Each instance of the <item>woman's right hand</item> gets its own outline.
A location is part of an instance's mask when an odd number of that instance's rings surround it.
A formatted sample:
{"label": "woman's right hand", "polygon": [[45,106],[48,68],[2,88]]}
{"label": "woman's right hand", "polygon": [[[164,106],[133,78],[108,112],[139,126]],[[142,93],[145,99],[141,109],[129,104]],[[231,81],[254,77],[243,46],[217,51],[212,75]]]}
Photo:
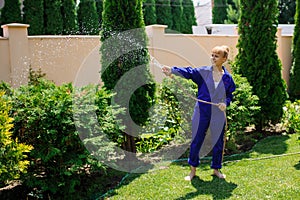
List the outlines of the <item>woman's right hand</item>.
{"label": "woman's right hand", "polygon": [[162,71],[166,76],[170,76],[172,73],[171,67],[163,65],[165,66],[162,67]]}

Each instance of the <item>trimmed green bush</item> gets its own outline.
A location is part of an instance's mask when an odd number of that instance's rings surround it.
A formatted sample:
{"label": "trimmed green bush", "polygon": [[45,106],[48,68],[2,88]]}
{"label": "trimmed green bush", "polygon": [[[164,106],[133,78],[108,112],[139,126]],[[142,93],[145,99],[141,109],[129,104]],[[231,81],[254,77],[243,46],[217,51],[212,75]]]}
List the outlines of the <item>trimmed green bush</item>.
{"label": "trimmed green bush", "polygon": [[27,160],[27,155],[33,147],[22,143],[19,143],[18,138],[13,138],[11,130],[13,127],[13,118],[10,117],[9,114],[11,108],[11,104],[4,95],[4,91],[0,91],[0,187],[2,187],[12,180],[19,179],[21,174],[26,173],[27,168],[29,164],[29,160]]}
{"label": "trimmed green bush", "polygon": [[236,85],[236,89],[233,94],[234,98],[227,110],[227,127],[226,138],[228,142],[226,144],[226,148],[229,152],[234,153],[239,152],[238,147],[242,145],[245,140],[254,140],[246,135],[246,128],[249,127],[254,126],[256,121],[254,116],[260,113],[260,108],[258,105],[259,99],[255,94],[253,96],[252,87],[249,83],[246,78],[241,76],[237,74],[233,74],[233,78]]}
{"label": "trimmed green bush", "polygon": [[[118,124],[114,119],[119,110],[108,106],[108,100],[111,96],[103,89],[98,89],[98,86],[88,86],[81,88],[75,88],[70,84],[65,84],[58,86],[51,82],[41,78],[43,75],[34,74],[32,71],[29,84],[13,90],[10,96],[12,104],[11,114],[15,118],[14,122],[13,137],[18,137],[20,142],[32,145],[34,148],[29,155],[30,164],[27,172],[22,178],[24,185],[32,190],[31,195],[45,198],[64,199],[68,198],[75,199],[81,199],[76,191],[83,183],[85,176],[98,172],[105,172],[106,168],[100,161],[106,161],[109,159],[113,161],[117,159],[115,151],[116,144],[112,143],[107,136],[111,132],[120,132]],[[8,87],[5,85],[0,88]]]}

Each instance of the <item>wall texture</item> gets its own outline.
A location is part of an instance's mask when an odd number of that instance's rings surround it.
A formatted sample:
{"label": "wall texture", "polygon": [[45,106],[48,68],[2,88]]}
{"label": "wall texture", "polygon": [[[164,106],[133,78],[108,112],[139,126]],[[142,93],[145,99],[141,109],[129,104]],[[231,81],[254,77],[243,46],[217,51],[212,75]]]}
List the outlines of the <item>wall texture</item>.
{"label": "wall texture", "polygon": [[[0,79],[10,83],[15,87],[26,84],[30,65],[34,69],[41,69],[46,74],[46,78],[52,80],[58,85],[71,82],[75,85],[85,85],[91,83],[98,83],[101,81],[99,72],[101,68],[99,48],[101,44],[99,36],[27,36],[27,30],[30,25],[18,24],[10,24],[2,26],[4,33],[4,37],[0,37]],[[205,34],[201,35],[183,34],[165,34],[165,25],[152,25],[145,28],[149,39],[149,44],[148,48],[151,55],[157,59],[162,64],[172,66],[199,66],[210,65],[210,52],[213,47],[217,45],[226,45],[230,47],[230,60],[233,60],[237,53],[236,47],[238,39],[238,35],[209,35]],[[291,50],[292,36],[282,35],[279,27],[277,34],[278,39],[277,43],[278,45],[277,52],[283,66],[282,74],[285,81],[288,83],[291,63]],[[164,76],[156,65],[151,65],[151,71],[158,82],[160,82]]]}

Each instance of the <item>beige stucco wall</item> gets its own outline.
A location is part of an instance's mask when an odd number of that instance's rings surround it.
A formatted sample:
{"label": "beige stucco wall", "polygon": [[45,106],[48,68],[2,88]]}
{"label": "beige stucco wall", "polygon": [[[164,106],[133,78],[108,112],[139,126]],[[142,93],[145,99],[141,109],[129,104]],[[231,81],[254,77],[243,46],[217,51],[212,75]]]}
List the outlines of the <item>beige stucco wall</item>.
{"label": "beige stucco wall", "polygon": [[[41,68],[44,73],[46,73],[47,79],[55,81],[58,84],[74,82],[76,78],[79,74],[82,68],[84,68],[87,70],[90,68],[100,68],[100,56],[99,54],[100,40],[98,36],[90,36],[86,37],[80,36],[29,36],[29,42],[31,62],[31,68],[36,69]],[[99,73],[91,73],[87,72],[85,75],[86,84],[91,83],[95,80],[95,81],[99,80]],[[87,63],[86,60],[88,57],[91,62]]]}
{"label": "beige stucco wall", "polygon": [[[26,79],[29,66],[35,69],[41,68],[48,78],[58,84],[67,83],[71,82],[76,85],[85,85],[89,83],[98,83],[100,80],[99,72],[101,67],[99,49],[101,44],[99,36],[27,36],[27,31],[28,25],[16,24],[4,26],[6,34],[4,38],[0,38],[0,79],[11,83],[15,86],[26,83]],[[161,25],[146,26],[146,30],[149,40],[149,44],[148,48],[151,55],[157,59],[160,63],[171,66],[197,66],[210,65],[210,52],[213,47],[217,45],[228,45],[231,51],[230,58],[232,61],[237,54],[237,47],[238,35],[229,36],[227,35],[219,35],[165,34],[164,31],[167,26]],[[290,66],[291,66],[291,52],[292,36],[282,36],[280,29],[277,34],[278,38],[278,45],[277,52],[283,66],[282,74],[284,79],[288,82]],[[157,81],[160,82],[164,76],[159,68],[151,65],[151,71],[154,75]],[[19,72],[15,71],[19,68]]]}
{"label": "beige stucco wall", "polygon": [[10,66],[9,57],[10,57],[8,49],[9,49],[8,39],[4,38],[0,38],[0,80],[2,81],[9,82],[11,81],[10,74]]}

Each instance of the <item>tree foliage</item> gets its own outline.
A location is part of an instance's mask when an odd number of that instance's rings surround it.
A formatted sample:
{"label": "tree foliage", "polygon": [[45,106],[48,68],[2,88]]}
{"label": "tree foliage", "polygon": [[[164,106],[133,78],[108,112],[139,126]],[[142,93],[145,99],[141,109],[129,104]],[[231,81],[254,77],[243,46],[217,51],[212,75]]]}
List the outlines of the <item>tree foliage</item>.
{"label": "tree foliage", "polygon": [[291,71],[290,75],[290,79],[289,90],[290,94],[293,99],[300,99],[300,1],[298,0],[296,2],[297,8],[296,6],[295,24],[293,40],[293,49],[292,53],[293,59]]}
{"label": "tree foliage", "polygon": [[44,0],[44,20],[45,30],[45,34],[49,34],[54,35],[62,34],[63,30],[63,21],[61,11],[61,0]]}
{"label": "tree foliage", "polygon": [[296,0],[279,0],[279,6],[278,4],[279,12],[280,12],[279,15],[278,19],[280,24],[294,24],[295,20],[294,19],[296,7]]}
{"label": "tree foliage", "polygon": [[169,0],[156,0],[156,10],[157,22],[158,24],[167,25],[170,30],[173,26],[173,20],[172,16],[171,1]]}
{"label": "tree foliage", "polygon": [[76,10],[76,1],[74,0],[62,0],[61,13],[62,13],[63,25],[63,34],[76,34],[78,31],[77,17]]}
{"label": "tree foliage", "polygon": [[224,23],[227,24],[237,24],[240,16],[240,10],[241,12],[240,5],[240,0],[233,0],[234,5],[230,4],[228,4],[228,6],[226,10],[227,12],[227,19],[225,19]]}
{"label": "tree foliage", "polygon": [[173,21],[171,29],[177,32],[180,32],[181,30],[182,21],[183,15],[183,11],[182,0],[173,0],[171,1],[171,5],[172,21]]}
{"label": "tree foliage", "polygon": [[102,22],[102,18],[103,4],[103,0],[96,0],[96,8],[98,16],[99,30],[101,27]]}
{"label": "tree foliage", "polygon": [[196,20],[194,7],[193,2],[192,0],[186,0],[182,2],[183,10],[183,17],[181,21],[181,32],[187,34],[191,34],[192,32],[192,27],[193,25],[197,25]]}
{"label": "tree foliage", "polygon": [[29,35],[43,35],[44,33],[44,1],[42,0],[24,0],[23,5],[23,21],[25,24],[29,24],[30,26],[28,30]]}
{"label": "tree foliage", "polygon": [[149,25],[156,24],[157,20],[156,13],[155,0],[144,0],[143,3],[143,11],[144,21],[145,25]]}
{"label": "tree foliage", "polygon": [[30,152],[32,148],[31,146],[18,142],[18,140],[13,138],[11,130],[13,127],[13,119],[9,115],[11,108],[11,103],[4,96],[4,92],[0,90],[0,186],[4,186],[9,181],[14,180],[20,178],[21,173],[25,173],[30,161],[26,160],[27,156],[26,153]]}
{"label": "tree foliage", "polygon": [[227,0],[214,0],[214,4],[212,12],[212,16],[213,20],[212,18],[214,24],[223,24],[224,22],[227,18],[227,10],[226,12],[227,6]]}
{"label": "tree foliage", "polygon": [[[0,15],[0,25],[12,23],[20,23],[22,22],[21,11],[21,5],[19,0],[6,0],[4,6],[1,10]],[[0,31],[2,34],[2,28]]]}
{"label": "tree foliage", "polygon": [[147,46],[147,39],[144,24],[142,10],[142,0],[133,0],[129,1],[125,0],[105,0],[103,6],[103,16],[101,36],[102,45],[101,46],[101,61],[102,65],[101,72],[101,77],[106,88],[112,91],[117,90],[115,101],[123,107],[127,107],[127,112],[125,117],[123,120],[126,125],[126,133],[129,133],[130,135],[126,135],[128,143],[123,147],[130,151],[135,151],[135,147],[134,140],[131,135],[136,135],[137,131],[129,121],[132,119],[137,125],[141,125],[145,124],[149,116],[148,112],[154,102],[155,85],[149,69],[149,56]]}
{"label": "tree foliage", "polygon": [[240,35],[238,42],[238,54],[236,58],[236,62],[237,72],[246,77],[253,88],[253,93],[259,97],[259,106],[261,106],[261,113],[257,117],[258,122],[257,125],[260,129],[269,122],[278,122],[282,116],[283,110],[283,106],[287,97],[285,89],[285,83],[282,78],[281,71],[281,65],[276,51],[277,45],[276,40],[278,8],[277,10],[277,0],[261,0],[257,1],[245,0],[241,2],[241,17],[238,26],[239,35]]}
{"label": "tree foliage", "polygon": [[95,1],[87,0],[81,0],[78,6],[78,12],[77,10],[78,20],[79,30],[80,34],[89,35],[95,35],[99,34],[99,17],[97,13],[96,3]]}

